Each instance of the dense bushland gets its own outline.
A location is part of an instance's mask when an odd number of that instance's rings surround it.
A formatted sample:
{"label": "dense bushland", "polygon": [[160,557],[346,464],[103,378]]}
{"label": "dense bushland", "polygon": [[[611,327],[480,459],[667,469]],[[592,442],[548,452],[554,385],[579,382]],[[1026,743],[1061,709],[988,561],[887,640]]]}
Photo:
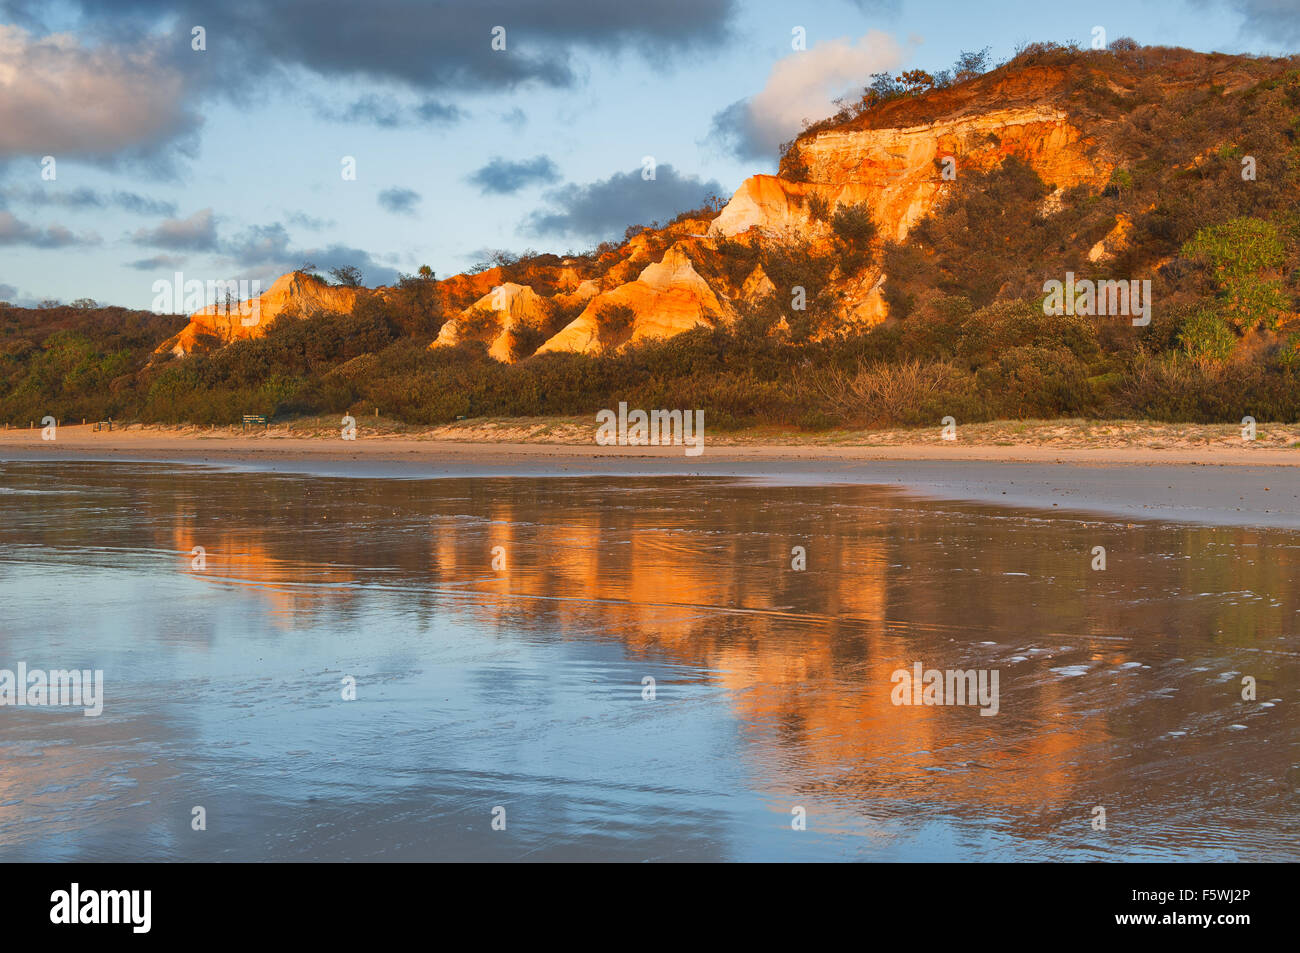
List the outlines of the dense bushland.
{"label": "dense bushland", "polygon": [[1066,416],[1141,417],[1177,421],[1294,420],[1300,417],[1300,365],[1280,343],[1235,354],[1228,360],[1207,360],[1187,347],[1186,334],[1201,312],[1160,315],[1143,329],[1112,319],[1045,316],[1037,301],[999,302],[977,309],[967,298],[934,292],[918,304],[906,320],[866,331],[797,343],[765,326],[757,313],[731,327],[705,328],[603,357],[547,353],[507,366],[488,358],[482,343],[429,351],[427,337],[409,337],[380,314],[277,320],[266,336],[135,372],[153,340],[135,348],[114,346],[115,335],[62,329],[27,347],[27,361],[17,360],[6,338],[0,419],[23,426],[49,412],[60,419],[110,416],[154,422],[237,423],[243,413],[263,413],[274,418],[380,409],[385,417],[432,425],[464,416],[587,415],[626,399],[632,406],[704,408],[712,426],[723,428],[767,423],[808,428],[932,424],[947,413],[965,421]]}

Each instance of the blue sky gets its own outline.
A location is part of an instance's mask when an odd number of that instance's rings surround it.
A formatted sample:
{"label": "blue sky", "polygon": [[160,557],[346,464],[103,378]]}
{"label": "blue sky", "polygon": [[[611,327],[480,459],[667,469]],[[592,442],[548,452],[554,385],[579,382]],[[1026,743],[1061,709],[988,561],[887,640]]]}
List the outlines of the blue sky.
{"label": "blue sky", "polygon": [[[641,0],[622,2],[499,0],[440,4],[407,0],[248,0],[220,5],[199,0],[0,0],[0,300],[77,299],[148,308],[158,278],[262,280],[309,260],[324,268],[352,262],[373,286],[429,263],[441,277],[464,270],[491,249],[581,250],[636,223],[668,218],[714,191],[726,198],[748,174],[775,170],[775,143],[797,131],[799,119],[825,116],[831,97],[861,87],[874,70],[948,67],[961,51],[989,47],[995,64],[1031,40],[1090,43],[1094,26],[1149,44],[1269,54],[1300,52],[1300,0],[1095,0],[1087,5],[1021,0],[833,0],[815,5],[754,0]],[[505,26],[505,50],[492,50],[492,26]],[[206,50],[193,50],[193,26],[204,26]],[[806,51],[792,50],[794,27],[806,31]],[[653,182],[639,174],[648,155],[657,163]],[[354,181],[340,174],[347,156],[357,160]],[[55,179],[42,177],[45,156],[55,157]]]}

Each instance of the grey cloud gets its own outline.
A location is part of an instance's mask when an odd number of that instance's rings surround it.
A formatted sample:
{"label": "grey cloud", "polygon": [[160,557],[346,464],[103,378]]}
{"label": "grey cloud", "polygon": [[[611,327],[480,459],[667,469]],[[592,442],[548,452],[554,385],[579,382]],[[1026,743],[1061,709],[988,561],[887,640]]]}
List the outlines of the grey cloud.
{"label": "grey cloud", "polygon": [[773,155],[772,144],[755,123],[748,98],[735,102],[716,113],[713,118],[709,138],[719,143],[726,151],[743,160],[770,160]]}
{"label": "grey cloud", "polygon": [[311,230],[319,231],[333,226],[336,221],[311,216],[301,211],[286,211],[285,218],[290,224]]}
{"label": "grey cloud", "polygon": [[365,286],[392,285],[397,283],[398,273],[396,269],[380,264],[366,251],[348,246],[337,244],[332,244],[323,248],[307,249],[303,254],[305,258],[313,261],[324,271],[346,265],[352,265],[361,269]]}
{"label": "grey cloud", "polygon": [[392,188],[379,192],[378,201],[381,207],[394,214],[413,214],[421,199],[420,194],[410,189],[402,188]]}
{"label": "grey cloud", "polygon": [[0,211],[0,245],[23,246],[48,249],[99,244],[100,238],[94,234],[76,235],[65,227],[57,224],[42,228],[18,219],[9,211]]}
{"label": "grey cloud", "polygon": [[142,271],[156,271],[166,269],[173,269],[182,265],[186,260],[184,256],[175,256],[160,254],[150,258],[142,259],[127,263],[127,267]]}
{"label": "grey cloud", "polygon": [[465,116],[456,106],[429,99],[425,99],[413,105],[395,101],[391,98],[371,94],[360,97],[341,109],[321,109],[321,115],[332,120],[348,123],[365,123],[384,128],[399,128],[409,126],[457,122]]}
{"label": "grey cloud", "polygon": [[73,209],[90,209],[99,210],[114,208],[137,214],[175,216],[177,209],[175,203],[151,198],[132,192],[125,191],[101,192],[85,187],[67,190],[54,187],[35,187],[23,188],[13,187],[0,192],[0,205],[8,201],[37,206],[54,206]]}
{"label": "grey cloud", "polygon": [[460,120],[464,115],[460,109],[453,105],[443,103],[433,100],[425,100],[414,108],[415,115],[425,122],[434,123],[452,122]]}
{"label": "grey cloud", "polygon": [[[302,67],[326,76],[363,77],[400,82],[416,89],[499,90],[529,82],[566,87],[577,79],[571,52],[578,47],[606,54],[635,50],[651,59],[719,44],[726,38],[737,0],[638,0],[634,2],[592,3],[588,0],[490,0],[432,3],[422,0],[370,0],[361,12],[351,0],[250,0],[236,4],[205,0],[73,0],[83,23],[119,36],[169,18],[175,23],[172,48],[183,50],[191,69],[207,69],[209,82],[240,76],[263,75],[275,68]],[[62,10],[47,12],[48,0],[12,0],[6,5],[15,14],[50,27]],[[189,55],[189,25],[204,24],[208,39],[206,60]],[[506,50],[492,50],[492,30],[499,25],[506,29]]]}
{"label": "grey cloud", "polygon": [[571,184],[549,191],[545,198],[553,208],[534,211],[524,222],[524,229],[536,235],[558,236],[563,235],[584,238],[610,238],[620,233],[629,225],[667,219],[682,211],[698,207],[712,194],[720,194],[723,188],[715,181],[703,181],[694,176],[680,175],[670,164],[659,164],[653,181],[644,179],[640,169],[624,173],[616,173],[605,179],[583,185]]}
{"label": "grey cloud", "polygon": [[174,202],[153,199],[131,192],[117,191],[108,196],[107,203],[127,211],[139,214],[162,215],[175,216],[178,208]]}
{"label": "grey cloud", "polygon": [[132,238],[136,244],[162,248],[167,250],[208,251],[217,248],[218,241],[212,209],[208,208],[199,211],[185,219],[167,219],[153,229],[139,229]]}
{"label": "grey cloud", "polygon": [[554,162],[547,155],[539,155],[527,160],[513,161],[497,156],[468,177],[468,181],[478,186],[484,194],[512,194],[529,185],[559,181],[560,175]]}
{"label": "grey cloud", "polygon": [[[53,155],[110,164],[135,163],[159,176],[176,177],[176,158],[197,153],[202,98],[216,96],[249,103],[269,81],[283,88],[302,70],[346,82],[374,81],[421,93],[493,93],[529,84],[560,88],[574,85],[583,74],[582,54],[619,55],[634,51],[653,61],[721,45],[727,39],[738,0],[643,0],[592,4],[589,0],[495,0],[433,3],[426,0],[371,0],[361,12],[351,0],[74,0],[60,5],[41,0],[0,0],[0,47],[0,63],[17,66],[0,102],[0,157]],[[364,95],[340,110],[325,111],[332,118],[387,127],[455,122],[464,115],[456,105],[429,96],[398,106]],[[192,51],[190,30],[195,23],[205,26],[207,50]],[[492,49],[492,30],[499,25],[506,29],[506,50]]]}
{"label": "grey cloud", "polygon": [[1243,18],[1243,31],[1260,38],[1290,42],[1300,42],[1300,9],[1295,0],[1218,0]]}
{"label": "grey cloud", "polygon": [[[207,95],[248,102],[269,79],[283,87],[302,69],[330,79],[384,82],[422,93],[445,92],[491,93],[531,83],[556,88],[574,85],[583,72],[580,54],[620,55],[634,50],[651,61],[721,45],[727,38],[738,0],[643,0],[594,4],[587,0],[496,0],[432,3],[425,0],[371,0],[361,13],[352,0],[73,0],[61,5],[45,0],[0,0],[6,26],[0,25],[0,62],[17,67],[0,105],[0,158],[49,154],[102,162],[135,161],[171,177],[176,154],[194,154],[201,121],[198,104]],[[463,115],[454,104],[427,97],[397,108],[365,95],[332,115],[350,121],[389,126],[453,122]],[[207,50],[192,51],[190,30],[195,23],[205,26]],[[492,30],[499,25],[506,29],[506,50],[492,50]],[[159,23],[171,24],[167,33],[158,33]],[[76,35],[64,32],[75,22]]]}
{"label": "grey cloud", "polygon": [[295,247],[286,229],[279,222],[248,229],[234,240],[223,245],[222,252],[239,266],[268,282],[308,261],[314,262],[322,271],[345,265],[353,265],[361,269],[367,286],[396,284],[398,273],[396,269],[379,263],[366,251],[338,244],[319,247]]}
{"label": "grey cloud", "polygon": [[237,238],[223,246],[222,252],[239,264],[244,266],[291,267],[301,263],[302,259],[291,261],[298,254],[290,250],[289,234],[282,224],[277,222],[270,225],[256,225],[249,228]]}

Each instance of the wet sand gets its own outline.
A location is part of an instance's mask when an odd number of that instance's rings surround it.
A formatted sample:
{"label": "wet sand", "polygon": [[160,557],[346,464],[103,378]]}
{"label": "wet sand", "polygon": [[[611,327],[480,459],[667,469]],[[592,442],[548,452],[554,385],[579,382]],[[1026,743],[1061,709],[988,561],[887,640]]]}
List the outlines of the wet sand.
{"label": "wet sand", "polygon": [[1192,523],[1300,528],[1300,450],[1214,445],[1192,448],[1003,446],[924,443],[881,446],[828,445],[706,445],[703,455],[687,457],[681,447],[606,447],[549,443],[471,442],[395,435],[344,441],[337,437],[241,436],[139,429],[95,433],[90,426],[65,426],[54,441],[41,441],[39,430],[0,431],[0,460],[69,460],[200,464],[226,469],[353,477],[434,478],[445,477],[713,476],[791,485],[833,484],[890,485],[937,498]]}
{"label": "wet sand", "polygon": [[[1295,686],[1300,683],[1300,531],[1091,518],[926,498],[891,487],[703,478],[367,479],[71,459],[0,465],[0,666],[103,671],[103,713],[15,705],[0,720],[0,861],[822,860],[1295,862],[1298,858]],[[997,715],[983,704],[897,704],[894,675],[915,666],[998,673]],[[193,806],[207,810],[208,830],[191,829]],[[1110,812],[1106,830],[1092,828],[1097,805]],[[1095,546],[1109,552],[1105,572],[1092,564]],[[806,811],[806,830],[791,829],[794,809]],[[1253,701],[1242,696],[1245,675],[1258,682]]]}

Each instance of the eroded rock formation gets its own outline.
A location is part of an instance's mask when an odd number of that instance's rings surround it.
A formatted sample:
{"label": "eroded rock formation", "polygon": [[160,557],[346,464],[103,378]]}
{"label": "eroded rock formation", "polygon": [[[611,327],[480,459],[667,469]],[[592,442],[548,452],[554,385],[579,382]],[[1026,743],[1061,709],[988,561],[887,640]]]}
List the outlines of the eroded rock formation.
{"label": "eroded rock formation", "polygon": [[[536,353],[561,352],[598,353],[735,319],[738,310],[773,294],[790,295],[792,288],[778,288],[761,265],[734,279],[726,268],[700,266],[736,240],[797,247],[825,253],[833,249],[836,210],[851,207],[866,210],[875,226],[875,243],[904,240],[914,225],[931,212],[963,171],[991,169],[1013,156],[1033,168],[1056,195],[1077,184],[1103,185],[1112,170],[1092,140],[1061,107],[1033,99],[1034,86],[1018,73],[980,91],[958,87],[908,103],[891,103],[878,114],[803,134],[787,157],[799,176],[755,175],[746,180],[713,219],[688,219],[638,233],[610,252],[526,269],[522,276],[502,267],[440,281],[447,318],[431,349],[481,341],[495,359],[507,362]],[[358,291],[330,286],[298,273],[280,277],[259,302],[260,319],[252,324],[209,307],[193,315],[189,326],[158,350],[182,355],[207,341],[222,343],[260,335],[279,314],[350,310]],[[843,323],[877,324],[889,317],[878,256],[869,256],[861,266],[837,268],[831,277],[840,301],[836,312]],[[1124,238],[1123,222],[1093,250],[1093,260],[1115,252]],[[1039,81],[1060,86],[1063,77],[1045,73]]]}
{"label": "eroded rock formation", "polygon": [[262,336],[275,318],[286,313],[295,313],[302,318],[325,312],[349,313],[357,301],[358,288],[331,285],[313,276],[298,272],[292,272],[277,278],[266,292],[249,302],[218,302],[192,314],[188,325],[157,348],[155,353],[183,356],[209,342],[220,346],[239,340]]}

